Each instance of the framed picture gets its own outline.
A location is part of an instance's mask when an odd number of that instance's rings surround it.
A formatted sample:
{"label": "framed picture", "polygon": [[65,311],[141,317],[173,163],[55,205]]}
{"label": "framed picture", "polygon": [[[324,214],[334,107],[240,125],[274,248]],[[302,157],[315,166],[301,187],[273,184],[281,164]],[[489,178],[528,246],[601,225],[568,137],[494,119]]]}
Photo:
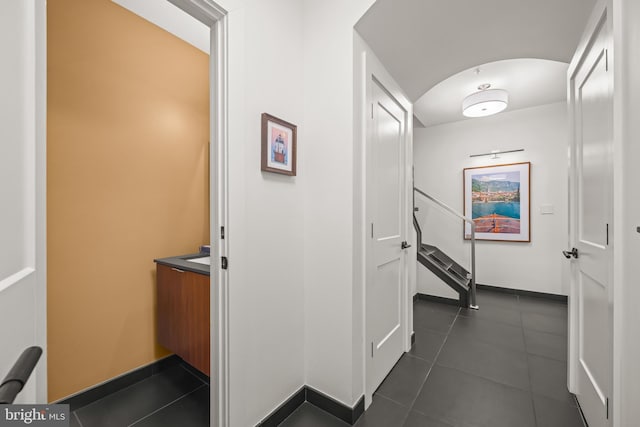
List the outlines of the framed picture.
{"label": "framed picture", "polygon": [[262,117],[262,141],[261,170],[285,175],[296,176],[296,160],[297,126],[263,112]]}
{"label": "framed picture", "polygon": [[[486,240],[524,242],[530,242],[530,162],[471,168],[465,168],[463,173],[464,197],[464,214],[476,223],[476,240]],[[471,226],[465,222],[464,238],[470,239]]]}

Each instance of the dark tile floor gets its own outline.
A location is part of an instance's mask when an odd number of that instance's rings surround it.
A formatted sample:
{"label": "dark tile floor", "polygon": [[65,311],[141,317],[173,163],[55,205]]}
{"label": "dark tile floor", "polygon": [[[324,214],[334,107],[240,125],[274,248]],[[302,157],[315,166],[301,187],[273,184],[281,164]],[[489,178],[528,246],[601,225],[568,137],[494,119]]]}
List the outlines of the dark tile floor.
{"label": "dark tile floor", "polygon": [[[479,311],[469,311],[452,306],[419,300],[414,305],[414,326],[416,342],[411,351],[403,356],[376,392],[372,404],[357,422],[356,427],[584,427],[574,398],[566,389],[567,325],[567,306],[563,304],[541,299],[487,291],[478,291]],[[209,385],[206,379],[184,364],[178,364],[133,385],[73,411],[71,421],[71,427],[175,427],[179,426],[192,427],[209,426]],[[345,427],[346,423],[308,403],[304,404],[282,423],[281,427]]]}
{"label": "dark tile floor", "polygon": [[[416,342],[411,351],[403,356],[376,392],[372,404],[357,423],[356,427],[584,427],[574,397],[566,389],[567,325],[567,305],[549,300],[483,290],[478,292],[479,311],[469,311],[455,307],[421,300],[414,303],[414,326]],[[305,403],[280,425],[284,427],[320,427],[347,426],[344,422],[309,404]]]}
{"label": "dark tile floor", "polygon": [[209,385],[204,377],[195,373],[192,369],[182,364],[178,364],[150,377],[83,407],[74,410],[71,415],[71,427],[122,427],[126,426],[145,427],[173,427],[184,426],[192,427],[209,426]]}

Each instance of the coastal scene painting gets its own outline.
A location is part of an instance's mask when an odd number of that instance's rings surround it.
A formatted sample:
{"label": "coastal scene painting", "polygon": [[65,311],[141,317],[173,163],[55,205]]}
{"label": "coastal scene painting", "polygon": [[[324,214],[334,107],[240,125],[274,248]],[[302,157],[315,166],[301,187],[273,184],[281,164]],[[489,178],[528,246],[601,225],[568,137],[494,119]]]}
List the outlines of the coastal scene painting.
{"label": "coastal scene painting", "polygon": [[[517,164],[475,168],[468,168],[464,170],[465,186],[465,215],[471,217],[476,227],[476,239],[493,240],[529,241],[529,162]],[[470,238],[470,226],[466,226],[465,238]]]}

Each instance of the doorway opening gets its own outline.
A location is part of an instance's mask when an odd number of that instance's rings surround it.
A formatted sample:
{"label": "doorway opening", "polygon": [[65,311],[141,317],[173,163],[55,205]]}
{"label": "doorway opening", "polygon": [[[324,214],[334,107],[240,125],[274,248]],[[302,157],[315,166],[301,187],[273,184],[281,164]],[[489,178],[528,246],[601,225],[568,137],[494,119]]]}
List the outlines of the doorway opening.
{"label": "doorway opening", "polygon": [[[59,97],[63,105],[50,112],[56,114],[51,121],[68,128],[74,119],[64,107],[64,101],[74,89],[82,91],[89,100],[85,106],[98,112],[110,95],[120,90],[120,107],[111,109],[113,116],[103,115],[101,121],[115,123],[110,132],[111,144],[100,132],[90,133],[90,114],[75,122],[85,127],[84,134],[93,149],[77,152],[80,167],[85,163],[86,172],[100,182],[102,190],[94,197],[105,199],[114,196],[118,203],[99,205],[108,207],[100,215],[117,221],[100,221],[92,214],[88,200],[86,207],[58,216],[58,220],[69,222],[69,226],[80,229],[95,236],[96,244],[114,234],[121,235],[120,250],[111,244],[117,263],[105,263],[103,258],[86,255],[85,263],[92,263],[94,272],[123,271],[130,269],[128,251],[139,245],[141,240],[157,241],[150,233],[163,234],[161,225],[155,231],[147,229],[142,233],[118,233],[124,229],[151,222],[177,228],[174,238],[184,238],[187,245],[211,243],[211,257],[214,261],[226,253],[226,240],[222,240],[219,232],[225,224],[227,192],[226,169],[226,123],[227,117],[226,82],[226,12],[211,2],[201,6],[194,6],[190,1],[173,1],[175,7],[169,3],[169,16],[181,14],[208,26],[208,42],[211,54],[208,58],[189,53],[183,55],[172,70],[171,63],[166,69],[146,72],[142,79],[149,99],[148,108],[135,108],[134,102],[126,103],[127,92],[132,100],[142,88],[134,86],[126,88],[96,85],[83,87],[71,76]],[[227,425],[227,292],[227,278],[217,262],[211,262],[210,275],[209,323],[211,328],[210,357],[208,361],[213,382],[211,390],[211,426]],[[139,351],[135,345],[126,345],[127,325],[147,324],[143,339],[155,342],[155,319],[149,322],[149,316],[135,310],[129,310],[126,315],[112,315],[114,327],[92,333],[116,344],[104,349],[104,368],[122,372],[131,368],[117,368],[122,355]],[[168,177],[172,175],[185,185],[183,194],[171,190],[173,197],[160,203],[161,207],[150,213],[131,211],[126,208],[137,204],[127,202],[162,198],[162,190],[152,195],[143,190],[156,183],[148,172],[154,168],[159,169]],[[136,298],[133,293],[125,292],[115,298],[111,292],[100,292],[99,287],[86,285],[73,293],[94,311],[103,312],[102,317],[111,315],[109,308],[125,304]],[[134,123],[136,116],[150,126],[155,126],[157,147],[121,144],[126,138],[135,142],[135,136],[117,127],[117,115],[128,116]],[[208,88],[168,89],[159,78],[159,74],[175,74],[177,78],[189,79],[185,72],[186,68],[200,69]],[[128,170],[138,169],[135,181],[146,182],[146,186],[136,187],[136,183],[125,181],[124,175],[110,169],[104,153],[115,149],[120,153],[115,153],[121,165],[128,165]],[[176,140],[168,137],[196,127],[205,131],[185,136],[192,146],[169,147],[175,158],[175,166],[156,155]],[[119,72],[120,64],[104,50],[94,55],[98,58],[96,79],[101,82],[100,73],[107,75]],[[64,205],[66,185],[59,185],[49,196],[49,204]],[[147,282],[155,281],[155,277],[144,277],[140,286],[146,288],[139,294],[151,296],[155,293]],[[55,274],[57,251],[49,250],[49,274]],[[152,51],[155,44],[144,34],[134,40],[139,44],[148,43],[147,50]],[[82,68],[83,58],[79,59],[64,72],[72,73]],[[163,357],[167,351],[156,347],[151,357]],[[117,38],[109,41],[121,45],[122,52],[129,41]],[[174,103],[165,101],[173,97],[183,108],[179,111],[173,109]],[[155,91],[168,90],[166,100],[154,95]],[[183,166],[176,166],[180,162],[193,165],[192,176]],[[65,397],[64,391],[49,396],[49,401]],[[83,23],[88,34],[95,30],[89,23]],[[168,256],[179,254],[157,253],[149,258]],[[75,61],[62,51],[62,61]],[[64,178],[64,169],[60,172],[64,179],[74,179],[73,173]],[[50,294],[49,304],[54,304],[56,295]],[[78,218],[86,222],[87,226],[78,226]],[[49,73],[54,74],[57,70],[50,67]],[[90,326],[84,331],[91,336]],[[82,336],[77,336],[78,342],[83,342]],[[93,190],[89,185],[86,195]],[[173,185],[169,179],[164,185]],[[150,268],[144,274],[151,276]],[[148,307],[154,301],[145,301]],[[194,83],[187,80],[186,87]],[[65,236],[52,236],[63,240]],[[100,87],[107,90],[100,94]],[[142,59],[135,55],[134,61]],[[190,65],[201,63],[202,67]],[[133,69],[124,72],[139,72]],[[174,214],[166,215],[170,209]],[[189,58],[196,58],[192,64]]]}

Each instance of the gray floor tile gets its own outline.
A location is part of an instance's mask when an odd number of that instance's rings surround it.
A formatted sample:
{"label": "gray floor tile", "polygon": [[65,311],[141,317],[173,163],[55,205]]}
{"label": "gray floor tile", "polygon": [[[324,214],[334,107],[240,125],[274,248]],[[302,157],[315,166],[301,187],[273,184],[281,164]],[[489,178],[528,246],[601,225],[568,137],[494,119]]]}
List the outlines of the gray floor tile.
{"label": "gray floor tile", "polygon": [[512,309],[518,309],[518,302],[517,295],[513,293],[498,292],[494,291],[479,289],[477,292],[477,302],[480,307],[487,305],[496,305],[501,306]]}
{"label": "gray floor tile", "polygon": [[516,307],[512,308],[498,305],[487,304],[480,307],[479,310],[469,309],[460,309],[460,316],[475,318],[486,320],[491,320],[511,325],[520,327],[522,326],[521,315],[520,311]]}
{"label": "gray floor tile", "polygon": [[376,392],[376,393],[403,405],[408,408],[412,405],[426,378],[431,366],[431,362],[405,354],[398,362],[391,372],[383,382]]}
{"label": "gray floor tile", "polygon": [[510,387],[482,378],[452,369],[436,365],[432,370],[412,409],[423,414],[454,426],[531,427],[535,426],[533,403],[530,393],[516,388]]}
{"label": "gray floor tile", "polygon": [[203,385],[198,389],[154,413],[131,425],[137,427],[173,427],[178,426],[201,427],[208,427],[210,424],[210,390],[208,386]]}
{"label": "gray floor tile", "polygon": [[559,317],[530,312],[522,312],[522,317],[523,327],[526,329],[535,331],[551,333],[559,335],[567,335],[567,316]]}
{"label": "gray floor tile", "polygon": [[525,330],[524,334],[525,336],[526,351],[531,354],[547,357],[561,361],[567,361],[567,337],[565,336],[529,330]]}
{"label": "gray floor tile", "polygon": [[75,411],[83,427],[127,426],[156,410],[195,390],[203,385],[201,381],[179,366],[175,366],[97,401]]}
{"label": "gray floor tile", "polygon": [[573,406],[567,405],[554,400],[539,396],[534,396],[534,404],[537,422],[538,427],[585,427],[578,408]]}
{"label": "gray floor tile", "polygon": [[530,390],[529,376],[526,353],[500,347],[473,339],[467,339],[450,334],[436,362],[437,365],[449,367],[507,385],[520,388],[526,390]]}
{"label": "gray floor tile", "polygon": [[447,335],[433,331],[427,330],[419,330],[415,329],[415,341],[409,353],[414,356],[421,358],[427,361],[434,361],[442,346]]}
{"label": "gray floor tile", "polygon": [[575,401],[572,395],[567,388],[567,369],[566,362],[533,355],[528,355],[529,369],[531,377],[531,389],[533,393],[555,399],[568,405],[575,405]]}
{"label": "gray floor tile", "polygon": [[[433,303],[426,304],[422,302],[418,304],[414,305],[414,331],[430,330],[442,333],[447,333],[454,321],[457,315],[457,310],[454,312],[441,310],[433,308]],[[442,304],[446,307],[450,306]]]}
{"label": "gray floor tile", "polygon": [[411,411],[403,427],[453,427],[453,426],[444,422],[436,420],[414,411]]}
{"label": "gray floor tile", "polygon": [[518,302],[520,310],[524,312],[532,312],[540,314],[561,317],[566,317],[567,313],[567,304],[562,302],[542,298],[527,296],[518,296]]}
{"label": "gray floor tile", "polygon": [[387,399],[382,396],[374,396],[372,404],[359,419],[354,426],[361,427],[402,427],[408,414],[409,408],[402,406],[397,403]]}
{"label": "gray floor tile", "polygon": [[525,345],[522,327],[517,327],[494,321],[469,318],[460,316],[455,322],[450,334],[456,336],[467,339],[474,339],[498,346],[520,351],[525,353]]}
{"label": "gray floor tile", "polygon": [[433,310],[444,312],[452,314],[457,314],[460,309],[460,307],[456,305],[437,302],[433,301],[425,300],[419,300],[415,302],[414,307],[418,306],[426,308]]}
{"label": "gray floor tile", "polygon": [[309,403],[305,402],[279,426],[284,427],[344,427],[350,425],[343,421]]}
{"label": "gray floor tile", "polygon": [[70,427],[82,427],[75,413],[71,411],[70,416]]}

